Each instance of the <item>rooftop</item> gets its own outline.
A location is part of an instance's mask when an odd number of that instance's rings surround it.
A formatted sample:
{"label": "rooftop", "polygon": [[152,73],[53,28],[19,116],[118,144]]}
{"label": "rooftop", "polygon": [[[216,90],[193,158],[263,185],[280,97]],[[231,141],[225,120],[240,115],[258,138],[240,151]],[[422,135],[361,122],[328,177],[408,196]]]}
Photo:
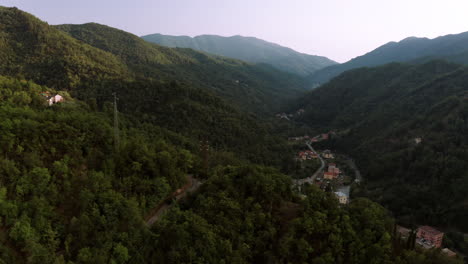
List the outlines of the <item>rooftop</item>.
{"label": "rooftop", "polygon": [[440,231],[432,227],[428,226],[422,226],[418,228],[420,229],[418,230],[425,231],[423,232],[428,233],[432,235],[440,235],[442,234],[443,236],[443,232]]}
{"label": "rooftop", "polygon": [[340,197],[347,197],[346,194],[345,194],[342,192],[335,192],[336,195]]}

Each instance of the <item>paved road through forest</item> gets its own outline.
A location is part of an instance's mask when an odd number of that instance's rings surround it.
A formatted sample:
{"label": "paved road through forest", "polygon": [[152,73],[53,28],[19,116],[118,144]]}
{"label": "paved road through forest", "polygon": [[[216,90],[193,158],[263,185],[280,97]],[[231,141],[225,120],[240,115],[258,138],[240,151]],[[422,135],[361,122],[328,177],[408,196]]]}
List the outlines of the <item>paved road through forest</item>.
{"label": "paved road through forest", "polygon": [[315,179],[319,174],[323,172],[325,166],[325,162],[321,156],[316,152],[310,144],[311,143],[306,142],[306,144],[310,150],[317,154],[320,160],[321,164],[320,168],[311,176],[303,179],[293,180],[294,185],[301,185],[305,183],[313,184],[313,183]]}

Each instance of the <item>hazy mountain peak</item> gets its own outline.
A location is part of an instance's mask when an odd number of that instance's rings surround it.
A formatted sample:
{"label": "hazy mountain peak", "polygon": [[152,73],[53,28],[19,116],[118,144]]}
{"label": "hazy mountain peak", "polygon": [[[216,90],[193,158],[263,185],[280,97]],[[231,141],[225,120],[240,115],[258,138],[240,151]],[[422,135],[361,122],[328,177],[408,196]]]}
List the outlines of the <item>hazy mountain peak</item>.
{"label": "hazy mountain peak", "polygon": [[[460,63],[467,63],[468,47],[468,32],[443,36],[432,39],[415,37],[414,36],[406,38],[398,42],[389,42],[361,56],[355,58],[345,63],[338,65],[333,65],[311,74],[309,77],[312,83],[317,84],[325,83],[332,78],[347,70],[361,67],[382,65],[390,62],[421,61],[426,61],[432,58],[445,59]],[[422,60],[422,58],[427,58]]]}
{"label": "hazy mountain peak", "polygon": [[227,37],[215,35],[200,35],[195,37],[177,36],[173,36],[158,34],[153,34],[141,37],[150,42],[165,46],[172,47],[190,48],[201,51],[218,55],[239,59],[253,63],[264,63],[269,64],[281,70],[301,75],[307,75],[319,69],[335,64],[337,63],[325,57],[311,55],[300,53],[289,48],[254,37],[237,35]]}

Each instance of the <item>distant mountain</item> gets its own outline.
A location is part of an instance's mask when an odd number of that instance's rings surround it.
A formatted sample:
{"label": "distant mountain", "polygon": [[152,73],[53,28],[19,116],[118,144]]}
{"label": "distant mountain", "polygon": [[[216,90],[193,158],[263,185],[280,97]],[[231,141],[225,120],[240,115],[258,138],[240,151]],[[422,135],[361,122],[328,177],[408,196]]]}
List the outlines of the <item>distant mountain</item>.
{"label": "distant mountain", "polygon": [[322,84],[343,72],[355,68],[381,65],[392,62],[406,62],[410,61],[419,62],[424,62],[436,59],[445,59],[450,61],[464,64],[468,63],[468,32],[459,34],[442,36],[434,39],[410,37],[398,42],[390,42],[364,55],[355,58],[345,63],[327,67],[311,74],[308,78],[313,84]]}
{"label": "distant mountain", "polygon": [[238,106],[243,110],[249,110],[259,113],[271,112],[279,105],[289,99],[294,98],[305,91],[306,85],[305,80],[298,76],[277,70],[270,66],[264,64],[260,65],[253,65],[241,61],[203,53],[188,49],[170,48],[150,43],[134,35],[124,31],[95,23],[80,25],[60,25],[55,27],[66,32],[75,38],[87,44],[110,53],[118,57],[136,76],[158,80],[169,79],[187,83],[194,87],[206,89],[224,98]]}
{"label": "distant mountain", "polygon": [[253,65],[237,60],[214,56],[192,50],[168,48],[147,42],[136,36],[120,30],[97,24],[50,26],[31,15],[14,8],[1,8],[0,25],[0,74],[20,76],[50,87],[78,92],[78,87],[88,83],[95,85],[101,81],[145,79],[165,83],[176,81],[192,88],[202,89],[221,97],[241,109],[261,113],[271,112],[286,100],[293,98],[305,91],[306,85],[304,80],[298,76],[280,71],[266,65]]}
{"label": "distant mountain", "polygon": [[306,90],[303,79],[295,75],[279,71],[269,66],[261,65],[251,65],[241,61],[213,56],[188,49],[176,49],[159,46],[145,41],[138,37],[120,30],[96,24],[57,26],[51,26],[31,15],[16,8],[0,7],[0,75],[9,76],[47,86],[52,89],[69,92],[73,98],[85,101],[96,109],[105,109],[112,102],[112,93],[116,92],[119,98],[119,111],[190,138],[198,143],[199,139],[207,139],[219,149],[228,150],[266,163],[275,159],[271,157],[261,158],[262,153],[272,153],[264,149],[275,145],[278,140],[272,138],[270,143],[265,143],[268,126],[258,116],[266,116],[286,101],[301,94]]}
{"label": "distant mountain", "polygon": [[213,35],[203,35],[192,38],[187,36],[172,36],[157,34],[143,36],[142,38],[150,42],[169,47],[174,47],[189,48],[209,53],[238,59],[253,63],[266,63],[271,65],[278,69],[304,76],[326,67],[337,63],[325,57],[320,56],[316,56],[300,53],[288,48],[256,38],[239,36],[225,37]]}

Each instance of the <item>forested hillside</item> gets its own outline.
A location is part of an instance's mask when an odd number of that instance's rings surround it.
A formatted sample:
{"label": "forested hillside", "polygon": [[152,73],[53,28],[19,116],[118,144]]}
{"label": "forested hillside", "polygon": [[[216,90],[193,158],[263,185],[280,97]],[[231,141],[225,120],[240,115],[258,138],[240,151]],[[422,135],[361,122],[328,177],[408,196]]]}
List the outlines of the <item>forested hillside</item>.
{"label": "forested hillside", "polygon": [[[347,208],[339,207],[335,197],[313,187],[305,191],[305,197],[303,201],[290,190],[291,179],[272,168],[250,165],[240,161],[237,166],[212,165],[205,175],[201,155],[190,149],[190,141],[159,127],[135,121],[122,113],[118,145],[114,138],[112,111],[95,111],[86,104],[64,94],[65,101],[49,107],[41,93],[56,91],[29,81],[0,77],[0,184],[0,259],[1,263],[219,263],[288,263],[300,261],[331,263],[387,262],[392,263],[461,263],[455,259],[447,259],[435,251],[420,253],[405,249],[395,250],[392,240],[392,220],[383,208],[365,199],[358,199]],[[204,175],[206,179],[199,191],[171,210],[151,228],[142,221],[145,213],[160,202],[173,190],[185,184],[186,174]],[[188,149],[181,148],[185,141]]]}
{"label": "forested hillside", "polygon": [[412,61],[419,62],[426,62],[430,60],[443,59],[453,62],[459,63],[468,64],[468,32],[463,33],[443,36],[433,39],[410,37],[397,42],[391,42],[379,47],[372,51],[342,64],[330,66],[311,74],[308,78],[314,84],[322,84],[345,71],[361,67],[369,67],[381,65],[393,62],[408,62]]}
{"label": "forested hillside", "polygon": [[188,49],[176,49],[164,47],[149,43],[134,35],[123,31],[94,23],[80,25],[61,25],[56,28],[67,32],[72,36],[99,49],[112,53],[123,61],[137,77],[156,80],[175,80],[186,83],[195,88],[201,88],[212,92],[242,108],[259,113],[270,113],[286,101],[302,94],[306,86],[304,80],[294,75],[278,71],[267,65],[251,65],[241,61],[220,57],[198,52]]}
{"label": "forested hillside", "polygon": [[236,153],[240,159],[251,159],[259,163],[280,166],[288,161],[278,154],[290,151],[284,144],[283,140],[269,134],[271,126],[248,112],[253,111],[261,115],[280,105],[287,96],[282,97],[273,93],[273,89],[281,84],[282,73],[272,70],[275,77],[270,76],[270,69],[248,65],[239,61],[220,59],[190,50],[175,50],[148,43],[133,35],[111,28],[95,24],[80,26],[69,26],[77,36],[87,40],[98,48],[88,45],[22,11],[12,8],[0,8],[2,41],[6,44],[2,48],[4,59],[0,60],[4,74],[24,77],[58,90],[66,90],[73,96],[84,101],[95,109],[104,109],[113,99],[113,93],[117,94],[119,107],[119,111],[131,115],[136,119],[163,127],[192,139],[199,145],[201,141],[207,142],[214,149],[228,153]]}
{"label": "forested hillside", "polygon": [[[273,134],[278,125],[260,117],[262,112],[278,102],[266,100],[271,95],[269,83],[276,81],[270,74],[283,73],[257,68],[238,61],[226,60],[188,50],[172,50],[141,42],[132,35],[99,25],[69,26],[69,35],[17,9],[0,7],[0,263],[62,264],[147,263],[386,263],[424,264],[461,263],[459,259],[446,257],[437,250],[423,251],[414,250],[394,233],[393,220],[386,209],[367,199],[355,199],[347,206],[340,206],[334,194],[324,192],[313,186],[305,186],[301,195],[293,190],[291,178],[287,174],[294,156],[291,146],[280,136]],[[216,67],[227,74],[245,73],[251,82],[258,81],[266,86],[249,85],[237,103],[221,93],[232,86],[227,85],[215,91],[203,79]],[[266,107],[262,110],[250,108],[244,97],[257,92],[265,97],[250,96]],[[144,219],[163,206],[168,210],[151,224]],[[188,194],[183,191],[192,178],[197,178],[199,188]],[[188,61],[186,66],[174,67],[175,58]],[[436,64],[433,68],[443,69],[449,66]],[[174,195],[187,195],[177,202]],[[231,76],[218,79],[232,82]],[[59,95],[62,101],[49,101]],[[454,67],[454,73],[465,74]]]}
{"label": "forested hillside", "polygon": [[216,57],[190,50],[171,49],[151,44],[131,34],[119,30],[96,24],[90,24],[79,26],[60,26],[59,29],[68,30],[71,35],[57,29],[18,9],[1,7],[0,11],[1,45],[2,49],[0,53],[1,73],[11,75],[23,76],[50,87],[78,91],[85,83],[98,85],[101,81],[114,80],[152,79],[162,83],[174,80],[190,84],[191,87],[204,89],[222,97],[240,108],[261,113],[269,113],[287,100],[301,94],[305,87],[304,81],[298,77],[278,71],[270,67],[259,65],[255,66],[239,61]]}
{"label": "forested hillside", "polygon": [[288,48],[272,43],[252,37],[235,36],[229,37],[225,37],[213,35],[203,35],[192,38],[187,36],[172,36],[157,34],[150,34],[152,35],[142,36],[144,40],[164,46],[170,47],[189,48],[196,50],[227,57],[234,58],[253,63],[266,63],[271,65],[280,70],[304,76],[326,67],[337,63],[325,57],[311,55],[300,53]]}
{"label": "forested hillside", "polygon": [[367,195],[387,206],[402,221],[408,224],[423,223],[449,228],[455,228],[467,232],[468,213],[466,190],[468,186],[468,109],[468,67],[441,61],[433,61],[422,65],[392,64],[375,68],[365,68],[349,71],[339,76],[302,99],[296,107],[306,108],[306,113],[301,120],[319,129],[337,129],[338,135],[332,146],[344,150],[356,158],[369,183]]}

